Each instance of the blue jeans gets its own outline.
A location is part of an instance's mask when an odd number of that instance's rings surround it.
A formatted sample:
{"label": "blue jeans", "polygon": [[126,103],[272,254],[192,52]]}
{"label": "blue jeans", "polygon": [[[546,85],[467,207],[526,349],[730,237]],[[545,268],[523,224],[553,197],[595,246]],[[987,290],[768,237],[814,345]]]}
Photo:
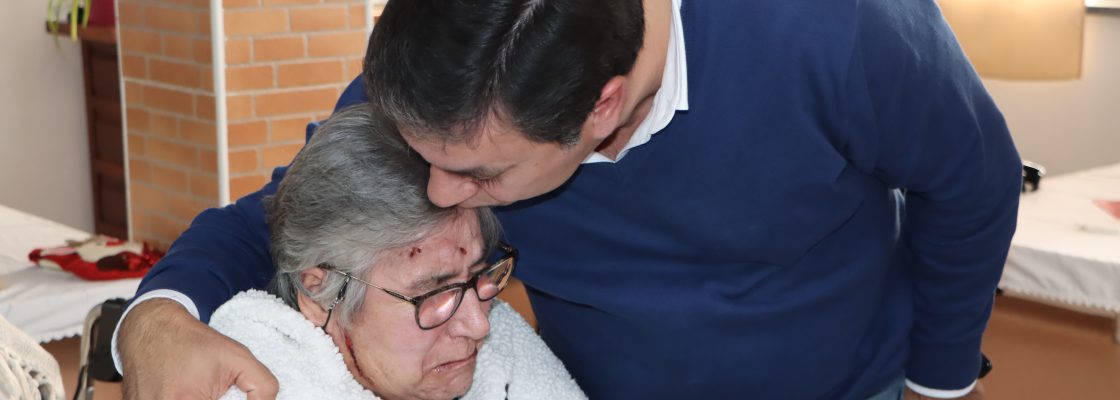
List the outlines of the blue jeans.
{"label": "blue jeans", "polygon": [[905,381],[904,377],[900,376],[885,386],[884,390],[868,398],[867,400],[902,400],[905,392]]}

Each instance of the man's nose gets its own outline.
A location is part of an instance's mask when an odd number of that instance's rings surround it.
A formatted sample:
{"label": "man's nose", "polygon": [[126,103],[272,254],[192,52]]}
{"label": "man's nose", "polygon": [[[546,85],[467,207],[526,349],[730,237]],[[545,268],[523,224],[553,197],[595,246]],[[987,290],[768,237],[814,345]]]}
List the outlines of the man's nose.
{"label": "man's nose", "polygon": [[480,340],[484,338],[489,334],[490,326],[488,319],[489,311],[492,301],[480,302],[474,288],[463,293],[464,297],[459,308],[449,322],[452,336],[462,336],[474,340]]}
{"label": "man's nose", "polygon": [[470,179],[459,175],[450,173],[434,166],[430,167],[430,176],[427,190],[429,199],[432,203],[440,207],[451,207],[459,204],[474,196],[478,190],[478,185]]}

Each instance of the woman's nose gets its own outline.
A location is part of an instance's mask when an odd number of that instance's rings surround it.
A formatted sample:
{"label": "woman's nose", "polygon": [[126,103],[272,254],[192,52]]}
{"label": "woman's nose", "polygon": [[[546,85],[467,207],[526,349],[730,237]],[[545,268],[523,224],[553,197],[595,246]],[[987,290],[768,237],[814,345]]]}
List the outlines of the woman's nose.
{"label": "woman's nose", "polygon": [[476,340],[481,340],[489,333],[490,327],[488,318],[491,301],[482,302],[478,300],[477,294],[472,289],[465,293],[461,305],[450,322],[451,334],[454,336],[461,336]]}
{"label": "woman's nose", "polygon": [[430,167],[430,176],[428,186],[428,196],[430,201],[434,204],[440,207],[451,207],[459,204],[474,196],[478,190],[478,185],[470,179],[457,174],[450,173],[434,166]]}

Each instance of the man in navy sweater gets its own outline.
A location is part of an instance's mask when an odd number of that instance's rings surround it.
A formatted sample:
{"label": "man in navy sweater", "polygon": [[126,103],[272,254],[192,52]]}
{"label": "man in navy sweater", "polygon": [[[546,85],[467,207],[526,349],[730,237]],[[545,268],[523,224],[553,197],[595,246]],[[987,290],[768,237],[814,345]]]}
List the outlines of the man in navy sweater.
{"label": "man in navy sweater", "polygon": [[[1003,119],[964,56],[932,0],[797,1],[595,0],[516,0],[470,1],[409,0],[390,2],[373,33],[363,75],[340,99],[339,107],[369,99],[396,121],[409,144],[432,164],[428,197],[440,206],[497,205],[508,238],[523,254],[518,272],[528,289],[543,337],[591,398],[881,399],[907,397],[974,398],[981,339],[1014,226],[1022,168]],[[273,192],[285,169],[279,168],[270,185],[226,208],[204,211],[145,280],[118,332],[128,397],[212,396],[234,383],[255,398],[271,398],[277,384],[250,354],[199,323],[236,292],[266,285],[273,275],[260,197]]]}

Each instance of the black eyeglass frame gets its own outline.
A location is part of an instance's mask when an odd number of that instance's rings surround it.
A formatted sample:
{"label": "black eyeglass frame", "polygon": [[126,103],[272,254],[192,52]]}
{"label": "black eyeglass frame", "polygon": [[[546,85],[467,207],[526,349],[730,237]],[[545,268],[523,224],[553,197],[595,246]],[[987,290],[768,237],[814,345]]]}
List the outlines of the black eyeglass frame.
{"label": "black eyeglass frame", "polygon": [[[418,327],[422,330],[429,330],[434,329],[444,324],[454,316],[461,304],[467,290],[473,288],[479,301],[489,301],[496,297],[508,286],[508,280],[516,266],[518,258],[518,250],[505,242],[498,242],[498,248],[507,254],[503,257],[471,276],[467,281],[451,284],[437,288],[415,297],[411,297],[396,291],[373,284],[350,274],[340,271],[332,265],[325,263],[319,265],[318,267],[338,274],[384,292],[402,301],[412,304],[414,308],[414,317]],[[420,312],[421,304],[426,300],[439,294],[456,289],[461,289],[461,294],[457,296],[457,301],[452,311],[446,319],[430,327],[424,327],[420,321]],[[495,270],[508,260],[510,264],[508,274],[505,278],[506,284],[500,287],[494,296],[483,299],[477,288],[479,278],[487,273]],[[339,299],[343,297],[343,292],[339,292]],[[342,291],[346,291],[346,285],[344,285]]]}

